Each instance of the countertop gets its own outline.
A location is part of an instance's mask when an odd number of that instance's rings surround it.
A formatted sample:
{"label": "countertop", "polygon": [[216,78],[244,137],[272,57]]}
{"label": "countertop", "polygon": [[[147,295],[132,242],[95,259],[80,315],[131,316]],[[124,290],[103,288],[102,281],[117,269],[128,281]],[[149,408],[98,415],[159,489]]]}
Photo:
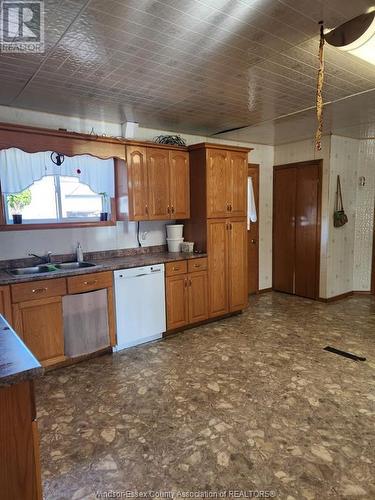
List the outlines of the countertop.
{"label": "countertop", "polygon": [[43,374],[43,368],[34,356],[3,317],[4,316],[0,315],[0,388],[35,378]]}
{"label": "countertop", "polygon": [[13,284],[25,282],[35,281],[93,273],[104,271],[112,271],[120,269],[127,269],[131,268],[177,261],[194,259],[203,257],[207,257],[207,254],[187,253],[182,253],[156,252],[154,253],[140,254],[118,257],[91,259],[88,261],[95,263],[96,267],[59,271],[55,271],[34,275],[11,276],[5,269],[0,269],[0,285]]}

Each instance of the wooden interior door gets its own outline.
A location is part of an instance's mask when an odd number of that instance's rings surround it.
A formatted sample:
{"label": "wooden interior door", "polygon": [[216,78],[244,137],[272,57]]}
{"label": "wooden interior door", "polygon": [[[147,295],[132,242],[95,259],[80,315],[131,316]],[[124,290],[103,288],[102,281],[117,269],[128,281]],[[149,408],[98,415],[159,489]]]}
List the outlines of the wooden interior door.
{"label": "wooden interior door", "polygon": [[206,153],[207,185],[207,217],[210,218],[229,217],[230,215],[229,207],[230,201],[228,198],[228,180],[230,183],[229,168],[229,154],[226,150],[211,149],[207,149]]}
{"label": "wooden interior door", "polygon": [[23,340],[27,346],[39,361],[45,366],[64,359],[63,317],[62,312],[62,301],[61,296],[41,299],[18,303],[13,306],[15,329],[20,332]]}
{"label": "wooden interior door", "polygon": [[167,150],[155,148],[147,148],[148,187],[149,217],[150,220],[164,220],[170,218],[170,181],[169,158],[169,151]]}
{"label": "wooden interior door", "polygon": [[247,223],[245,218],[238,219],[230,219],[228,234],[228,272],[229,294],[229,309],[231,312],[241,310],[247,306],[248,300],[247,265]]}
{"label": "wooden interior door", "polygon": [[200,271],[189,274],[189,323],[193,323],[206,320],[208,317],[208,278],[207,271]]}
{"label": "wooden interior door", "polygon": [[[127,158],[128,180],[129,212],[129,218],[135,221],[148,219],[148,180],[147,169],[146,148],[131,146],[127,146]],[[121,213],[125,210],[118,210]]]}
{"label": "wooden interior door", "polygon": [[228,234],[228,221],[225,219],[217,219],[213,220],[208,220],[207,226],[208,236],[207,246],[208,258],[209,292],[209,317],[219,316],[229,312],[228,301]]}
{"label": "wooden interior door", "polygon": [[180,275],[167,277],[166,282],[166,291],[167,313],[167,329],[170,330],[184,326],[188,323],[189,318],[188,295],[188,279],[186,274]]}
{"label": "wooden interior door", "polygon": [[295,227],[296,231],[295,242],[295,288],[294,293],[300,296],[313,299],[318,298],[319,294],[320,230],[320,217],[319,213],[320,207],[320,165],[315,162],[310,163],[303,163],[296,168],[296,206]]}
{"label": "wooden interior door", "polygon": [[247,180],[248,158],[247,153],[235,152],[229,152],[228,173],[228,180],[227,187],[229,191],[227,197],[230,204],[229,210],[232,217],[245,217],[247,213]]}
{"label": "wooden interior door", "polygon": [[296,201],[296,168],[287,166],[274,167],[273,202],[273,289],[281,292],[294,293],[294,276],[295,254],[295,223]]}
{"label": "wooden interior door", "polygon": [[252,181],[257,217],[257,222],[250,222],[250,227],[247,231],[248,247],[248,294],[256,294],[259,290],[259,164],[249,164],[248,169],[248,177],[251,177]]}
{"label": "wooden interior door", "polygon": [[178,151],[169,151],[170,177],[170,195],[171,217],[177,219],[186,219],[190,217],[190,196],[189,181],[190,183],[189,174],[189,156],[188,152]]}

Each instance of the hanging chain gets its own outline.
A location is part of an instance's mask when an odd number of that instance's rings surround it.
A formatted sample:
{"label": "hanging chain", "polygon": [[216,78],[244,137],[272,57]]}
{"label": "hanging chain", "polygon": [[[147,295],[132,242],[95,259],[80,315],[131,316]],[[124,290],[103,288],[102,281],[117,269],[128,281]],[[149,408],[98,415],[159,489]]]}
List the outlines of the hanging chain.
{"label": "hanging chain", "polygon": [[316,111],[318,123],[315,140],[316,150],[319,151],[321,150],[321,142],[323,127],[323,98],[322,94],[324,79],[324,45],[325,41],[324,36],[324,29],[323,22],[320,22],[321,25],[320,30],[319,57],[319,66],[317,82],[316,105]]}

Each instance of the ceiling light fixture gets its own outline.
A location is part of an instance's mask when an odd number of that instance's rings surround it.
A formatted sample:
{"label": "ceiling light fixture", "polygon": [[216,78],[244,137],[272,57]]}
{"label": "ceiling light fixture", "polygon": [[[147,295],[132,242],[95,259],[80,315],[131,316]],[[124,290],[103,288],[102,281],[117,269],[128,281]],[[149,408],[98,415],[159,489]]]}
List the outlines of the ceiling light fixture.
{"label": "ceiling light fixture", "polygon": [[347,52],[368,62],[375,65],[375,9],[373,8],[368,12],[356,17],[349,21],[325,33],[324,36],[327,43],[343,51]]}

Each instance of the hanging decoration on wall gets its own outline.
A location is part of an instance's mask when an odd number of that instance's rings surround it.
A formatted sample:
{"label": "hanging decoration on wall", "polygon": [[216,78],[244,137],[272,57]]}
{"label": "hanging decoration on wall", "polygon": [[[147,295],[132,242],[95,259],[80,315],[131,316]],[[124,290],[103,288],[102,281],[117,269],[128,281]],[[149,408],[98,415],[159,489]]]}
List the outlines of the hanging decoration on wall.
{"label": "hanging decoration on wall", "polygon": [[52,152],[50,156],[53,163],[58,166],[61,166],[65,159],[65,158],[64,154],[56,152]]}
{"label": "hanging decoration on wall", "polygon": [[340,176],[338,174],[337,179],[337,186],[335,202],[334,217],[334,227],[341,227],[345,225],[348,221],[348,218],[344,210],[342,196]]}
{"label": "hanging decoration on wall", "polygon": [[322,95],[324,79],[324,45],[325,41],[324,36],[324,30],[323,21],[320,21],[320,32],[319,55],[319,65],[317,81],[316,104],[316,110],[318,125],[316,133],[315,142],[316,150],[319,151],[321,150],[321,143],[323,127],[323,97]]}

